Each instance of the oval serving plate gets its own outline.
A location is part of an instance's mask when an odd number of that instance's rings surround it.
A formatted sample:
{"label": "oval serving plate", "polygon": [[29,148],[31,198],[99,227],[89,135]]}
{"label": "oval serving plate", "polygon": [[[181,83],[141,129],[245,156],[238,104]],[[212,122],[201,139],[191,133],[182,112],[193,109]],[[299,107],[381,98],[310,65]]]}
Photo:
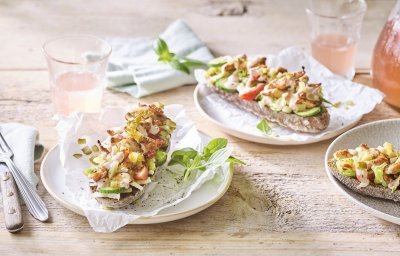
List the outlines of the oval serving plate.
{"label": "oval serving plate", "polygon": [[[232,124],[227,124],[224,119],[220,118],[217,112],[218,110],[215,108],[206,107],[204,98],[213,93],[208,91],[204,85],[198,84],[195,89],[194,94],[194,99],[195,105],[198,111],[207,119],[219,127],[220,129],[229,134],[245,140],[260,143],[274,145],[296,145],[309,144],[329,139],[334,137],[340,134],[356,125],[362,117],[362,116],[343,126],[339,129],[329,132],[320,137],[315,137],[311,136],[305,140],[301,140],[286,139],[278,137],[263,136],[260,131],[260,135],[243,131],[240,124],[236,126],[232,126]],[[243,112],[243,115],[253,115],[242,110],[238,110]],[[233,104],[228,103],[233,107],[231,108],[236,108]]]}
{"label": "oval serving plate", "polygon": [[[197,213],[207,208],[219,200],[229,188],[233,175],[233,171],[230,169],[229,178],[224,181],[221,181],[213,179],[208,181],[190,195],[187,199],[172,207],[164,209],[154,216],[148,217],[141,217],[128,224],[149,224],[166,222],[181,219]],[[59,159],[60,152],[58,146],[55,146],[48,152],[41,165],[40,173],[43,184],[51,196],[63,206],[72,211],[80,215],[84,215],[83,211],[79,206],[68,189],[65,185],[65,175]],[[206,144],[211,138],[200,132],[199,133],[202,139]]]}
{"label": "oval serving plate", "polygon": [[398,132],[400,128],[400,119],[389,119],[365,124],[348,131],[337,138],[332,142],[327,151],[325,157],[325,168],[328,176],[332,183],[338,188],[340,192],[353,202],[368,212],[377,217],[393,223],[400,224],[400,203],[388,200],[375,198],[359,194],[353,191],[336,179],[331,173],[327,163],[329,159],[333,157],[334,152],[341,149],[354,148],[363,143],[376,147],[376,146],[381,145],[386,141],[392,143],[396,148],[400,148],[400,135]]}

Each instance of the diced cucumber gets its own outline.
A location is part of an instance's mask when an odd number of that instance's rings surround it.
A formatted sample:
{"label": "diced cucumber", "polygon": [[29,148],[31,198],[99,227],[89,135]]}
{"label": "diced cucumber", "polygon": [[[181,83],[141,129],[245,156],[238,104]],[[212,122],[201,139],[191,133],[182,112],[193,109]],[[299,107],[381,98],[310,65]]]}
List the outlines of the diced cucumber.
{"label": "diced cucumber", "polygon": [[167,153],[161,150],[159,150],[156,152],[155,159],[156,166],[160,166],[164,164],[167,158]]}
{"label": "diced cucumber", "polygon": [[95,168],[88,168],[90,169],[86,169],[84,172],[85,175],[87,176],[97,171],[96,170]]}
{"label": "diced cucumber", "polygon": [[153,171],[153,173],[156,168],[155,159],[153,158],[150,159],[148,159],[147,162],[148,167],[149,171]]}

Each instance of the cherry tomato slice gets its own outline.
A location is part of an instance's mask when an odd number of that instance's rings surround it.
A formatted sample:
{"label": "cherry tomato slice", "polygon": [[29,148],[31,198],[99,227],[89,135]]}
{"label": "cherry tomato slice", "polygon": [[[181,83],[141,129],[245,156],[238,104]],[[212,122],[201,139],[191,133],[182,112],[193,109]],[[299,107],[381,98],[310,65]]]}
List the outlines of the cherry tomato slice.
{"label": "cherry tomato slice", "polygon": [[148,177],[148,172],[149,174],[147,166],[142,166],[144,167],[140,170],[133,173],[133,178],[136,180],[146,180]]}
{"label": "cherry tomato slice", "polygon": [[265,85],[266,84],[262,83],[258,85],[245,91],[239,93],[239,97],[244,100],[254,100],[260,92],[264,89]]}

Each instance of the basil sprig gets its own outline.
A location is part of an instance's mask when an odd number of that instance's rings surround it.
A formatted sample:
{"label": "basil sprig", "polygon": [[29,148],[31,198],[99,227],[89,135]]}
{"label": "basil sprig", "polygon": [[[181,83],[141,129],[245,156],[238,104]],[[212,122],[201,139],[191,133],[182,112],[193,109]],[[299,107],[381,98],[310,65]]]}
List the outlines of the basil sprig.
{"label": "basil sprig", "polygon": [[159,38],[158,38],[154,41],[154,45],[153,47],[155,52],[158,56],[158,61],[162,62],[163,63],[168,64],[173,68],[177,70],[181,71],[187,74],[191,74],[191,68],[199,67],[203,67],[207,66],[207,64],[201,61],[184,57],[180,57],[178,56],[174,53],[170,52],[169,48],[167,44],[163,39]]}
{"label": "basil sprig", "polygon": [[195,170],[199,170],[203,171],[209,168],[215,168],[221,165],[226,162],[233,164],[245,164],[244,162],[232,156],[231,157],[232,149],[226,147],[228,142],[225,138],[217,138],[210,141],[203,149],[201,153],[190,147],[174,151],[171,156],[171,159],[168,165],[170,166],[175,165],[182,165],[185,169],[184,176],[184,180],[187,180],[191,172]]}

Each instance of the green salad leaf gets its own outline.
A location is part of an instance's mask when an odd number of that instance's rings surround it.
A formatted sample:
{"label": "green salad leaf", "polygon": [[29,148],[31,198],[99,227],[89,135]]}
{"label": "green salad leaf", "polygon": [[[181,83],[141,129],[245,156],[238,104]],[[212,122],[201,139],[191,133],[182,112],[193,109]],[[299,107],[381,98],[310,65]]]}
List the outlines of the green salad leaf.
{"label": "green salad leaf", "polygon": [[377,166],[372,166],[371,168],[374,173],[375,178],[374,181],[375,184],[382,184],[383,186],[387,186],[386,182],[384,181],[383,174],[384,170],[387,165],[387,163],[382,163],[381,165]]}
{"label": "green salad leaf", "polygon": [[257,125],[257,129],[264,133],[264,134],[268,135],[270,133],[271,129],[271,128],[268,123],[265,119],[262,119]]}

